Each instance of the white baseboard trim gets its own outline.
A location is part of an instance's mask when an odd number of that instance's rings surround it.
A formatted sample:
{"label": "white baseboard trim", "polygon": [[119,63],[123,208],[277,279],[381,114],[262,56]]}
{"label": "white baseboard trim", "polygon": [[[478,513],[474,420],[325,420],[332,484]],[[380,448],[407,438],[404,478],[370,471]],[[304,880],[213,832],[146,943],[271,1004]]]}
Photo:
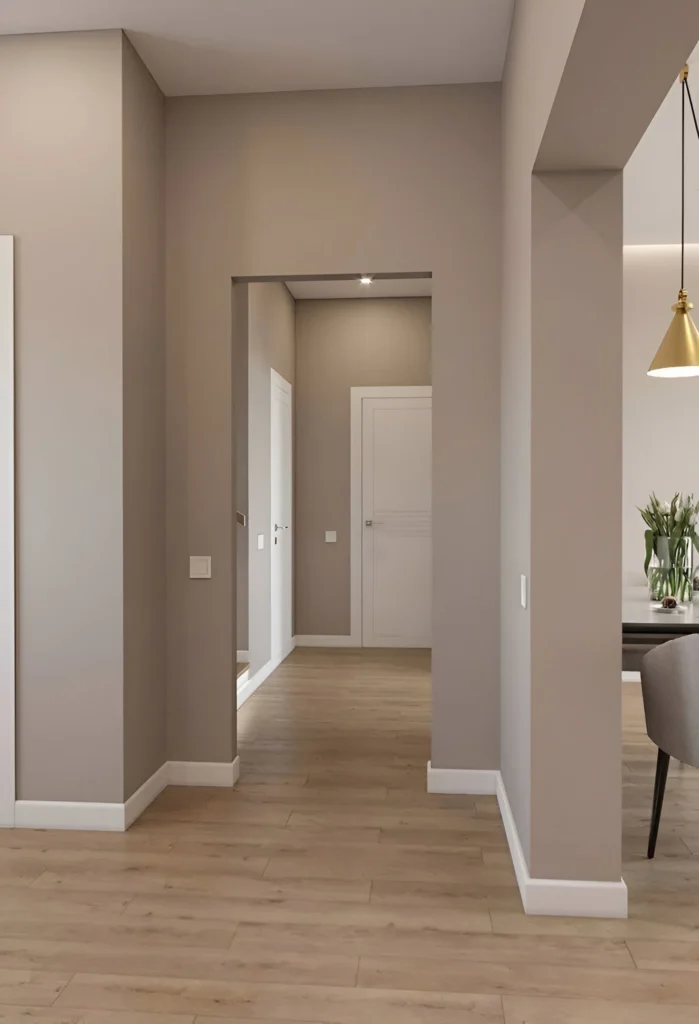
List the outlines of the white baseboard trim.
{"label": "white baseboard trim", "polygon": [[480,770],[436,769],[428,761],[427,788],[429,793],[485,795],[496,794],[525,913],[529,915],[607,918],[628,918],[628,891],[623,879],[617,882],[531,878],[505,787],[500,771]]}
{"label": "white baseboard trim", "polygon": [[56,830],[106,831],[125,832],[168,785],[177,785],[233,787],[239,779],[240,763],[238,757],[231,763],[180,762],[166,762],[124,803],[112,803],[20,800],[15,802],[15,828]]}
{"label": "white baseboard trim", "polygon": [[497,799],[511,854],[525,913],[529,915],[607,918],[628,918],[628,890],[622,878],[617,882],[557,879],[531,878],[501,773],[498,772]]}
{"label": "white baseboard trim", "polygon": [[237,650],[237,663],[245,663],[249,662],[249,651],[245,650]]}
{"label": "white baseboard trim", "polygon": [[291,653],[296,645],[295,637],[290,647],[281,657],[269,661],[253,675],[243,674],[237,681],[237,709],[240,709],[243,705],[278,667],[282,664]]}
{"label": "white baseboard trim", "polygon": [[131,825],[146,809],[166,787],[169,781],[169,763],[166,762],[148,779],[142,785],[124,804],[124,829],[128,829]]}
{"label": "white baseboard trim", "polygon": [[233,787],[237,783],[240,773],[240,760],[237,756],[232,762],[195,762],[173,761],[168,762],[168,784],[178,786],[194,786]]}
{"label": "white baseboard trim", "polygon": [[641,682],[641,676],[640,671],[622,671],[622,682]]}
{"label": "white baseboard trim", "polygon": [[439,768],[434,768],[428,761],[427,772],[427,793],[442,794],[456,794],[495,795],[497,790],[497,779],[499,772],[495,770],[474,770]]}
{"label": "white baseboard trim", "polygon": [[359,647],[361,644],[355,637],[348,635],[299,635],[294,638],[297,647],[345,648]]}
{"label": "white baseboard trim", "polygon": [[15,828],[58,830],[104,831],[125,831],[125,803],[73,802],[20,800],[15,802]]}

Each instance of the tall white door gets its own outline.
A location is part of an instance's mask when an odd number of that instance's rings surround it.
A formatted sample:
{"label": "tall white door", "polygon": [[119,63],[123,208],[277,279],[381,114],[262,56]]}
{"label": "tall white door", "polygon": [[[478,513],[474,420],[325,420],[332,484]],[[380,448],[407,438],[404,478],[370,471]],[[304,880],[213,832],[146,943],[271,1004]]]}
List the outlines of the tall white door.
{"label": "tall white door", "polygon": [[362,462],[363,542],[362,549],[363,645],[369,647],[431,647],[432,505],[431,499],[432,397],[396,398],[366,398],[362,404]]}
{"label": "tall white door", "polygon": [[286,657],[292,648],[292,413],[292,387],[286,380],[272,370],[271,375],[271,650],[272,659],[277,660]]}

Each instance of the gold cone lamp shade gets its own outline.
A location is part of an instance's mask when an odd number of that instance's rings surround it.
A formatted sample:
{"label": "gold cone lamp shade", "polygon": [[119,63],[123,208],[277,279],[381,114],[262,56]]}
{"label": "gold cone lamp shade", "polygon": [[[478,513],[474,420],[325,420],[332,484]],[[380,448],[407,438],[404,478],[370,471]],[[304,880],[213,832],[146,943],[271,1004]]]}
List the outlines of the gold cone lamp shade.
{"label": "gold cone lamp shade", "polygon": [[675,315],[648,371],[648,375],[662,377],[676,377],[699,376],[699,332],[690,315],[693,304],[687,300],[687,293],[683,288],[679,293],[677,303],[672,306]]}

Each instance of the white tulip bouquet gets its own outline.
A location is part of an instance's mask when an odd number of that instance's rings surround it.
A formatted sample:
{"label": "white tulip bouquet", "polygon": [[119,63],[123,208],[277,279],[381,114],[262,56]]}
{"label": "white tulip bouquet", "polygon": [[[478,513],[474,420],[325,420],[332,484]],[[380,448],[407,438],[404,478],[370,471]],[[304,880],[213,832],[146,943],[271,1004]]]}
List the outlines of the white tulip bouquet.
{"label": "white tulip bouquet", "polygon": [[699,502],[695,502],[694,496],[676,493],[671,502],[661,502],[653,492],[647,505],[639,510],[647,527],[645,534],[645,558],[644,569],[649,582],[652,599],[661,600],[666,597],[673,597],[682,602],[691,601],[693,582],[692,576],[693,548],[699,549],[699,536],[697,532],[697,524],[699,517]]}

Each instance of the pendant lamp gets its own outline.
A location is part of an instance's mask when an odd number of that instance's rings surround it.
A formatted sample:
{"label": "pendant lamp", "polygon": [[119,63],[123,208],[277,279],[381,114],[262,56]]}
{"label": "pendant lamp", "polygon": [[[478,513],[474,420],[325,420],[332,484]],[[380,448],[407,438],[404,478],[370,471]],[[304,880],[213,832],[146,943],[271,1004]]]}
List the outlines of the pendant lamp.
{"label": "pendant lamp", "polygon": [[676,377],[699,376],[699,332],[692,319],[690,312],[694,307],[688,300],[688,294],[685,288],[685,135],[686,100],[689,99],[690,106],[698,136],[699,127],[688,83],[689,67],[685,66],[680,76],[682,105],[681,210],[681,284],[677,302],[671,307],[674,312],[673,319],[648,371],[648,375],[662,377]]}

